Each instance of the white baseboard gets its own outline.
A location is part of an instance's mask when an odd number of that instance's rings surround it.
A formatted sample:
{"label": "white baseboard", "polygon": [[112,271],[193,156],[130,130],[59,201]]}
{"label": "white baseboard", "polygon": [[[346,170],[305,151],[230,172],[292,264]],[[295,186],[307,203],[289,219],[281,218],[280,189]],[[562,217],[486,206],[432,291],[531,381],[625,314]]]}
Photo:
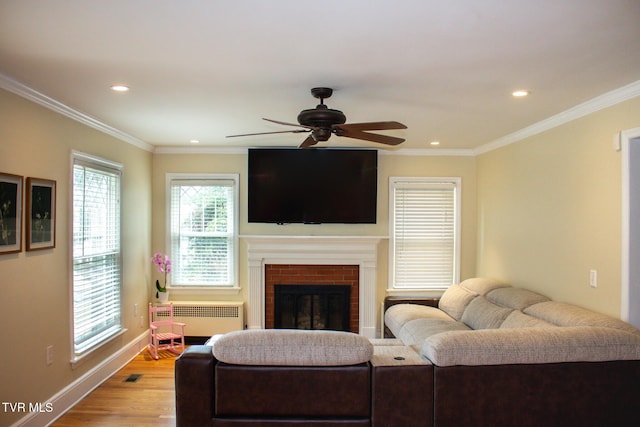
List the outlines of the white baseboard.
{"label": "white baseboard", "polygon": [[148,342],[148,331],[145,331],[121,349],[47,400],[47,408],[51,411],[33,412],[16,422],[10,427],[35,427],[48,426],[54,422],[96,388],[136,357],[146,346]]}

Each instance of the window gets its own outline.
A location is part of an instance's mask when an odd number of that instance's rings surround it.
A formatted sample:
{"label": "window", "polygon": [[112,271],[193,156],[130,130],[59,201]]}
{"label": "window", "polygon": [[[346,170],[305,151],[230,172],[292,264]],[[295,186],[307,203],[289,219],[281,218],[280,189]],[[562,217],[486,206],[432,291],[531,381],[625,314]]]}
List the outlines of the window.
{"label": "window", "polygon": [[175,288],[184,287],[232,287],[236,285],[238,234],[238,175],[206,175],[192,176],[169,174],[168,180],[170,211],[169,225],[170,235],[170,257],[172,261],[171,286]]}
{"label": "window", "polygon": [[460,196],[460,178],[392,178],[390,180],[390,228],[391,242],[390,246],[391,282],[393,290],[443,290],[459,280]]}
{"label": "window", "polygon": [[73,277],[72,281],[73,309],[73,347],[74,361],[79,359],[96,347],[123,331],[121,320],[121,275],[120,216],[121,166],[84,155],[73,153],[73,226]]}

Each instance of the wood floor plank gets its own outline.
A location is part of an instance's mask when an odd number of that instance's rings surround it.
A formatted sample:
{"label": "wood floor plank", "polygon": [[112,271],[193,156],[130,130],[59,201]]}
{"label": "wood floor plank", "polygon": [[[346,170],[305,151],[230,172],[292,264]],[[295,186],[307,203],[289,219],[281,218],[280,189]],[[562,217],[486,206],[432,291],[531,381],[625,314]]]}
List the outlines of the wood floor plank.
{"label": "wood floor plank", "polygon": [[[52,427],[71,427],[88,426],[111,427],[175,427],[175,404],[174,371],[176,355],[167,351],[160,354],[160,360],[154,360],[145,349],[134,359],[56,421]],[[134,383],[125,381],[131,374],[142,374]]]}

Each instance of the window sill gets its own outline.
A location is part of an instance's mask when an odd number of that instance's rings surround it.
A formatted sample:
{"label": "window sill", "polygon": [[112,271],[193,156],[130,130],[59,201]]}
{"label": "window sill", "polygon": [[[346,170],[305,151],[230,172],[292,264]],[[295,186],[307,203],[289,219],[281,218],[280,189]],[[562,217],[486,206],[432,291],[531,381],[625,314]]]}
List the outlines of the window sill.
{"label": "window sill", "polygon": [[128,330],[125,328],[121,328],[112,334],[106,337],[101,341],[97,343],[93,346],[87,349],[81,353],[73,354],[72,358],[70,361],[71,368],[74,369],[80,365],[86,358],[92,354],[97,350],[116,339],[124,335]]}

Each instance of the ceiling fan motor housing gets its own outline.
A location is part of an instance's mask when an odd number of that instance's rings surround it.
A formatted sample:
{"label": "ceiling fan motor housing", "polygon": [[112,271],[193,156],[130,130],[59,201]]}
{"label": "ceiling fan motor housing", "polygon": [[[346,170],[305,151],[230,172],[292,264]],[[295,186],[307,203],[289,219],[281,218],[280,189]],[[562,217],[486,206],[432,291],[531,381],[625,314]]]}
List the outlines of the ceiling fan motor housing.
{"label": "ceiling fan motor housing", "polygon": [[327,141],[330,137],[332,133],[334,125],[344,124],[346,121],[346,117],[342,111],[328,108],[324,103],[324,99],[331,97],[333,89],[324,87],[311,88],[311,92],[314,97],[320,100],[320,104],[317,105],[315,109],[307,109],[300,112],[297,118],[299,124],[305,126],[314,128],[312,132],[312,137],[316,142],[323,141]]}
{"label": "ceiling fan motor housing", "polygon": [[346,116],[341,111],[327,108],[324,104],[319,104],[316,109],[309,109],[301,111],[297,118],[298,122],[302,125],[312,127],[314,128],[312,134],[315,141],[327,141],[331,135],[332,131],[332,126],[338,124],[344,124],[346,121]]}
{"label": "ceiling fan motor housing", "polygon": [[298,122],[302,125],[309,126],[317,126],[326,125],[330,127],[335,124],[344,124],[346,121],[346,116],[341,111],[327,108],[325,105],[319,105],[314,109],[307,109],[300,112],[297,118]]}

